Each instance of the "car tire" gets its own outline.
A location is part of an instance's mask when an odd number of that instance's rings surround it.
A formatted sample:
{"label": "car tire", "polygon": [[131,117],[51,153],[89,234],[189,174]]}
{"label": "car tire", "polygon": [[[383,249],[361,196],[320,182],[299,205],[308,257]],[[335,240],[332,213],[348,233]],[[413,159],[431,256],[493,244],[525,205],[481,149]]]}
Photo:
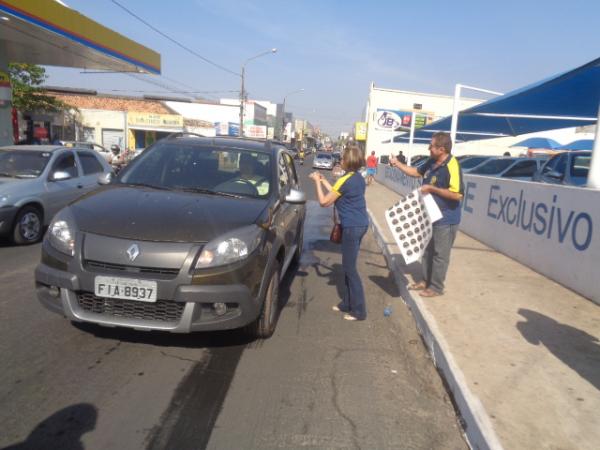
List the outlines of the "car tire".
{"label": "car tire", "polygon": [[18,245],[24,245],[36,243],[40,240],[43,234],[43,220],[41,211],[37,208],[33,206],[26,206],[18,212],[14,222],[12,237],[13,242]]}
{"label": "car tire", "polygon": [[253,338],[264,339],[271,337],[274,332],[278,318],[279,300],[279,289],[280,267],[279,263],[275,261],[269,280],[259,316],[254,322],[249,325],[247,331]]}

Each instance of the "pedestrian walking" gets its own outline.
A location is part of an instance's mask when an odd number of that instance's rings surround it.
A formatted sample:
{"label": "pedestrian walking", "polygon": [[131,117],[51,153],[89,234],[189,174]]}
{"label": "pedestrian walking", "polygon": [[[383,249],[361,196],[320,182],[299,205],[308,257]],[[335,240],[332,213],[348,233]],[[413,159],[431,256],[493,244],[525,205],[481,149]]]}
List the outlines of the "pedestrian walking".
{"label": "pedestrian walking", "polygon": [[377,157],[375,155],[375,151],[372,151],[370,156],[368,157],[366,162],[367,168],[367,178],[366,182],[369,186],[373,181],[376,173],[378,161]]}
{"label": "pedestrian walking", "polygon": [[[364,158],[361,150],[355,145],[349,145],[343,154],[341,164],[346,173],[332,186],[319,172],[314,172],[309,176],[314,181],[320,205],[325,208],[333,205],[339,216],[342,229],[342,265],[344,274],[345,290],[343,297],[339,303],[331,309],[335,311],[344,312],[344,319],[352,321],[366,319],[367,313],[363,286],[357,268],[357,262],[361,241],[367,230],[369,222],[366,209],[365,192],[366,187],[364,178],[357,171],[364,166]],[[324,187],[328,192],[324,193]]]}
{"label": "pedestrian walking", "polygon": [[450,260],[450,252],[456,236],[461,216],[461,202],[464,191],[462,173],[459,162],[451,153],[452,141],[448,133],[438,132],[433,135],[429,146],[430,158],[419,168],[410,167],[393,158],[392,165],[396,167],[409,176],[423,178],[422,193],[432,195],[442,213],[442,218],[432,225],[433,233],[422,259],[423,275],[423,280],[409,286],[409,289],[421,291],[421,297],[435,297],[443,294],[445,279]]}

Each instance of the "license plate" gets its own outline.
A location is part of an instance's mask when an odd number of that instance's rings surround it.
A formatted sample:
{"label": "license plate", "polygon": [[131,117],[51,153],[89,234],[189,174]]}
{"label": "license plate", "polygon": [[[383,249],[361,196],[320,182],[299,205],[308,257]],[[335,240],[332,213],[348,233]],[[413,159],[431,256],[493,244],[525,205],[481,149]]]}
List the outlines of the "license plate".
{"label": "license plate", "polygon": [[99,297],[112,298],[148,302],[156,302],[157,298],[157,281],[152,281],[115,277],[97,276],[95,279],[95,295]]}

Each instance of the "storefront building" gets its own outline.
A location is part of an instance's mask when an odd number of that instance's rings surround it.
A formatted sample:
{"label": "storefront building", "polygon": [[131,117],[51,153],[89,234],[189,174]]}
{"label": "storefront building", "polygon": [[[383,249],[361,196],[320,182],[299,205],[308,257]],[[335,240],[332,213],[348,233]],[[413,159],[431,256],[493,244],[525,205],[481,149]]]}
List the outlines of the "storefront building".
{"label": "storefront building", "polygon": [[[371,83],[366,110],[366,151],[368,155],[374,150],[377,156],[397,154],[401,149],[406,155],[408,150],[408,144],[391,142],[392,137],[399,134],[398,127],[405,131],[410,130],[413,111],[415,119],[415,128],[421,127],[438,119],[452,114],[454,97],[441,95],[396,90],[376,87]],[[473,99],[460,99],[460,110],[480,104],[483,100]],[[427,145],[423,143],[414,143],[413,153],[426,153]]]}
{"label": "storefront building", "polygon": [[182,116],[173,114],[157,114],[133,111],[127,113],[128,141],[128,148],[133,149],[142,149],[148,147],[158,140],[163,138],[172,133],[184,131],[184,122]]}

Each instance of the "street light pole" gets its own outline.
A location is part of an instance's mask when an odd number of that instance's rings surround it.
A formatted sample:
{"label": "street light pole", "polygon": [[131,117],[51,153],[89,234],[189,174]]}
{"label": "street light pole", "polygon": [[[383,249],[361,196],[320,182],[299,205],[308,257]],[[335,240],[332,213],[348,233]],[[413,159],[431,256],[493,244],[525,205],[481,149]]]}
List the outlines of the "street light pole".
{"label": "street light pole", "polygon": [[281,136],[282,140],[285,132],[285,128],[286,124],[285,119],[285,109],[286,101],[287,97],[291,95],[296,93],[300,93],[304,91],[304,88],[303,88],[290,92],[284,96],[283,102],[282,121],[282,132]]}
{"label": "street light pole", "polygon": [[239,136],[243,138],[244,116],[244,103],[246,95],[245,90],[245,67],[248,62],[259,57],[269,54],[278,52],[276,48],[272,48],[272,49],[261,53],[249,58],[242,64],[241,69],[241,79],[240,102],[240,113]]}

